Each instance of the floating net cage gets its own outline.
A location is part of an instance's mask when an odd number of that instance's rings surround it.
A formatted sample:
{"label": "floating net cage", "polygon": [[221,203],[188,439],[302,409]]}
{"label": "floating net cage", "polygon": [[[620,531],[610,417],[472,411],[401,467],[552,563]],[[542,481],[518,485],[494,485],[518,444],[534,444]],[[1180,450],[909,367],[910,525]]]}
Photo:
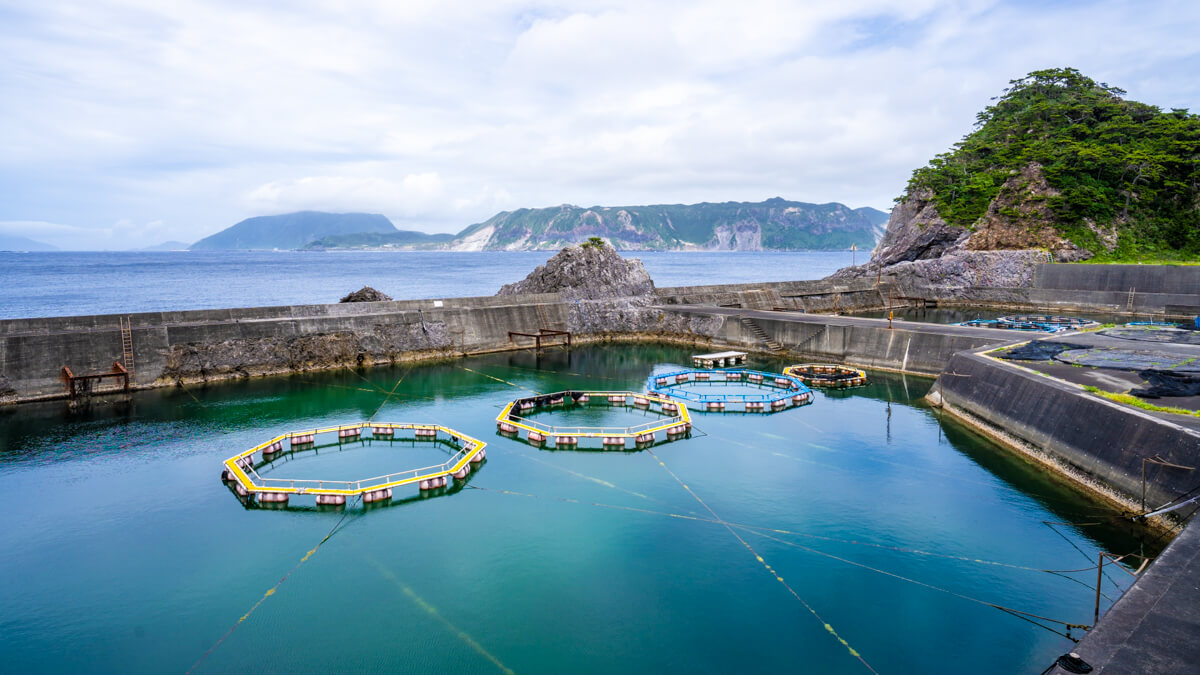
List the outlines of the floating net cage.
{"label": "floating net cage", "polygon": [[1008,330],[1052,333],[1096,327],[1098,323],[1093,320],[1073,317],[1046,315],[1015,315],[989,319],[975,319],[955,324],[964,326],[992,328]]}
{"label": "floating net cage", "polygon": [[[647,390],[657,395],[690,402],[707,412],[731,412],[760,413],[777,412],[790,408],[811,404],[813,400],[812,392],[799,378],[784,374],[742,369],[732,370],[687,370],[650,376],[647,381]],[[748,390],[744,393],[701,391],[706,385],[711,386],[735,387]]]}
{"label": "floating net cage", "polygon": [[[222,478],[241,499],[262,504],[286,505],[297,496],[313,496],[318,506],[344,506],[348,499],[361,497],[364,505],[392,500],[394,489],[410,486],[424,493],[443,490],[451,486],[453,481],[464,481],[486,458],[486,443],[444,426],[433,424],[362,422],[352,424],[284,433],[231,457],[224,462]],[[263,476],[257,470],[299,452],[368,441],[385,441],[390,443],[433,442],[447,448],[449,456],[443,463],[351,480],[303,479]],[[398,454],[397,463],[403,465],[403,457]]]}
{"label": "floating net cage", "polygon": [[799,379],[806,384],[812,386],[834,388],[845,388],[863,386],[867,383],[867,377],[865,371],[845,365],[825,364],[800,364],[787,367],[783,370],[785,374]]}
{"label": "floating net cage", "polygon": [[[525,441],[534,446],[568,450],[613,450],[640,449],[689,437],[692,427],[687,407],[681,402],[652,394],[623,391],[562,391],[518,399],[507,404],[496,418],[498,432],[506,437]],[[647,422],[625,426],[614,425],[588,426],[547,423],[528,417],[533,414],[555,410],[569,411],[601,406],[642,412],[653,419]]]}

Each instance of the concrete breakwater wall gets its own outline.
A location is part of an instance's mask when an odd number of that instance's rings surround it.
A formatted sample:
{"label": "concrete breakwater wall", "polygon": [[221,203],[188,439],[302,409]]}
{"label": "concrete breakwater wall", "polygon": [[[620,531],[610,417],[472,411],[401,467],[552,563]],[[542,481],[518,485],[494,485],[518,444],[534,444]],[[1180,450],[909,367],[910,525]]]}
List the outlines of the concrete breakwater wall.
{"label": "concrete breakwater wall", "polygon": [[1085,311],[1138,315],[1160,315],[1179,318],[1189,318],[1200,314],[1200,266],[1039,264],[1035,266],[1030,287],[1024,288],[981,286],[954,288],[913,286],[909,283],[897,282],[903,289],[901,295],[927,298],[948,304],[994,305],[1004,307],[1051,310],[1056,312]]}
{"label": "concrete breakwater wall", "polygon": [[897,321],[852,317],[691,306],[680,306],[675,311],[688,316],[699,317],[722,316],[726,318],[711,338],[717,342],[761,351],[768,348],[755,326],[771,341],[777,343],[783,352],[803,360],[841,363],[934,376],[942,371],[956,352],[988,345],[1014,341],[1010,331]]}
{"label": "concrete breakwater wall", "polygon": [[713,305],[730,308],[765,309],[785,308],[813,312],[848,312],[887,307],[890,293],[900,295],[891,287],[892,277],[881,277],[878,284],[876,279],[843,280],[839,281],[821,280],[678,287],[656,289],[656,295],[661,303],[671,305]]}
{"label": "concrete breakwater wall", "polygon": [[530,340],[509,340],[509,331],[536,332],[541,328],[572,331],[576,340],[610,339],[614,337],[710,341],[727,318],[720,316],[684,315],[659,306],[692,300],[749,307],[799,307],[813,311],[877,307],[887,300],[872,284],[815,281],[658,289],[655,297],[606,300],[565,300],[555,293],[527,295],[201,310],[0,320],[0,404],[65,397],[64,365],[77,374],[110,371],[114,362],[124,362],[120,319],[127,318],[133,351],[132,386],[139,388],[318,369],[364,365],[517,348]]}
{"label": "concrete breakwater wall", "polygon": [[132,357],[132,386],[140,388],[310,370],[368,365],[523,347],[533,341],[522,338],[510,340],[509,331],[536,333],[541,328],[568,330],[584,341],[616,334],[695,340],[714,334],[723,318],[694,319],[652,307],[647,299],[563,301],[556,293],[516,296],[190,311],[9,320],[0,322],[0,404],[66,397],[67,390],[61,369],[66,365],[76,374],[110,371],[114,362],[124,362],[120,319],[128,318]]}
{"label": "concrete breakwater wall", "polygon": [[[998,362],[979,353],[963,352],[954,355],[934,386],[945,407],[952,412],[963,412],[1041,455],[1037,458],[1057,465],[1058,469],[1090,487],[1109,492],[1135,510],[1134,498],[1140,499],[1144,458],[1155,456],[1172,464],[1200,467],[1200,432],[1159,415],[1114,403],[1086,393],[1082,388],[1010,364]],[[1147,504],[1161,504],[1193,488],[1200,479],[1200,471],[1179,470],[1156,463],[1146,464]]]}

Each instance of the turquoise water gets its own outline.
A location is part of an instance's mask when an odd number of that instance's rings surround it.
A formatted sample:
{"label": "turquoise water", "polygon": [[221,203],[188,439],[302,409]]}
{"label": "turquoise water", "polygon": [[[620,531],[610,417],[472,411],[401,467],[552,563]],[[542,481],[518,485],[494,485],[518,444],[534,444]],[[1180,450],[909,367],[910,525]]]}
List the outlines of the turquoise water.
{"label": "turquoise water", "polygon": [[[99,406],[74,416],[57,403],[0,411],[0,489],[7,499],[0,526],[0,664],[10,672],[227,672],[665,672],[870,672],[826,627],[826,623],[878,673],[973,672],[1038,672],[1073,643],[1016,617],[952,593],[1076,623],[1091,623],[1095,570],[1055,574],[1039,571],[1089,568],[1100,550],[1124,554],[1141,546],[1135,534],[1109,523],[1108,509],[1049,478],[919,402],[930,380],[871,372],[868,387],[817,393],[813,405],[761,416],[695,413],[693,437],[639,452],[546,451],[497,435],[494,419],[507,400],[562,389],[640,389],[648,374],[684,368],[689,352],[666,346],[594,346],[562,352],[499,354],[437,364],[257,379],[215,386],[139,393],[130,405]],[[299,498],[287,509],[246,508],[219,479],[221,460],[284,431],[369,419],[396,422],[438,422],[488,442],[488,460],[465,482],[436,497],[398,489],[391,505],[318,511]],[[445,454],[431,444],[394,443],[297,454],[276,470],[320,474],[406,468]],[[1103,584],[1105,608],[1132,579],[1114,568]],[[596,409],[601,422],[627,417],[627,411]],[[759,362],[751,366],[778,372],[785,363]]]}
{"label": "turquoise water", "polygon": [[[106,252],[56,252],[16,253],[0,251],[0,265],[4,283],[0,285],[0,319],[11,318],[331,303],[367,284],[398,300],[494,295],[503,284],[519,281],[547,260],[554,252],[306,252],[288,251]],[[853,256],[850,251],[793,252],[624,252],[623,256],[640,258],[658,287],[818,279],[850,264]]]}

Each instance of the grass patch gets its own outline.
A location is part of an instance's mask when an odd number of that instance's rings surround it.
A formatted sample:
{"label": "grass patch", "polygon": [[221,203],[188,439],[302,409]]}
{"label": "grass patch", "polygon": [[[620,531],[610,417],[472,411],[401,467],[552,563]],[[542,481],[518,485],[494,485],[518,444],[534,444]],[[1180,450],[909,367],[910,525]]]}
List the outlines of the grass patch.
{"label": "grass patch", "polygon": [[1094,386],[1086,385],[1082,387],[1087,391],[1113,401],[1150,411],[1178,414],[1200,417],[1200,412],[1182,408],[1155,405],[1129,394],[1121,394],[1104,391]]}

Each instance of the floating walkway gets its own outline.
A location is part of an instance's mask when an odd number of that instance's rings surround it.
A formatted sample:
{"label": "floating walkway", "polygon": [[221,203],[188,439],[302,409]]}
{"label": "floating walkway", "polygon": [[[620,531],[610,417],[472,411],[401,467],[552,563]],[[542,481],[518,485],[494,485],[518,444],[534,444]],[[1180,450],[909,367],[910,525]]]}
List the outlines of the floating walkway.
{"label": "floating walkway", "polygon": [[867,377],[865,371],[844,365],[826,364],[802,364],[790,366],[784,369],[785,374],[798,378],[806,384],[811,386],[837,388],[844,388],[862,386],[867,383]]}
{"label": "floating walkway", "polygon": [[737,366],[745,364],[748,356],[746,352],[738,351],[725,351],[713,353],[693,355],[692,358],[693,367],[709,369]]}
{"label": "floating walkway", "polygon": [[[630,440],[639,448],[654,444],[661,433],[667,442],[686,437],[691,429],[690,415],[685,405],[665,397],[626,391],[563,391],[518,399],[507,404],[496,419],[498,429],[501,434],[517,436],[523,429],[530,444],[541,446],[551,440],[555,449],[577,449],[582,439],[600,439],[603,449],[624,449]],[[552,425],[530,419],[521,415],[554,408],[567,408],[600,404],[630,408],[659,414],[661,418],[643,424],[624,427],[614,426],[599,427]]]}
{"label": "floating walkway", "polygon": [[[688,370],[650,376],[646,384],[647,390],[658,395],[702,404],[707,412],[773,412],[783,410],[790,406],[800,406],[810,404],[813,399],[811,390],[798,378],[784,374],[742,369],[732,370]],[[706,393],[680,388],[687,384],[723,384],[741,385],[756,390],[761,393]],[[734,404],[739,408],[730,409],[728,404]]]}
{"label": "floating walkway", "polygon": [[[394,488],[414,484],[422,491],[446,487],[451,479],[465,480],[474,465],[479,465],[486,457],[486,443],[444,426],[429,424],[401,424],[374,422],[360,423],[284,433],[225,460],[221,479],[231,484],[238,496],[257,499],[261,503],[286,504],[291,495],[315,495],[317,505],[344,505],[349,497],[362,496],[364,504],[390,499]],[[314,448],[318,439],[326,436],[336,444],[369,439],[393,441],[398,431],[412,431],[415,440],[442,441],[461,446],[447,461],[441,464],[349,481],[309,479],[265,478],[257,473],[255,463],[256,454],[265,464],[282,455],[285,443],[291,452]]]}

